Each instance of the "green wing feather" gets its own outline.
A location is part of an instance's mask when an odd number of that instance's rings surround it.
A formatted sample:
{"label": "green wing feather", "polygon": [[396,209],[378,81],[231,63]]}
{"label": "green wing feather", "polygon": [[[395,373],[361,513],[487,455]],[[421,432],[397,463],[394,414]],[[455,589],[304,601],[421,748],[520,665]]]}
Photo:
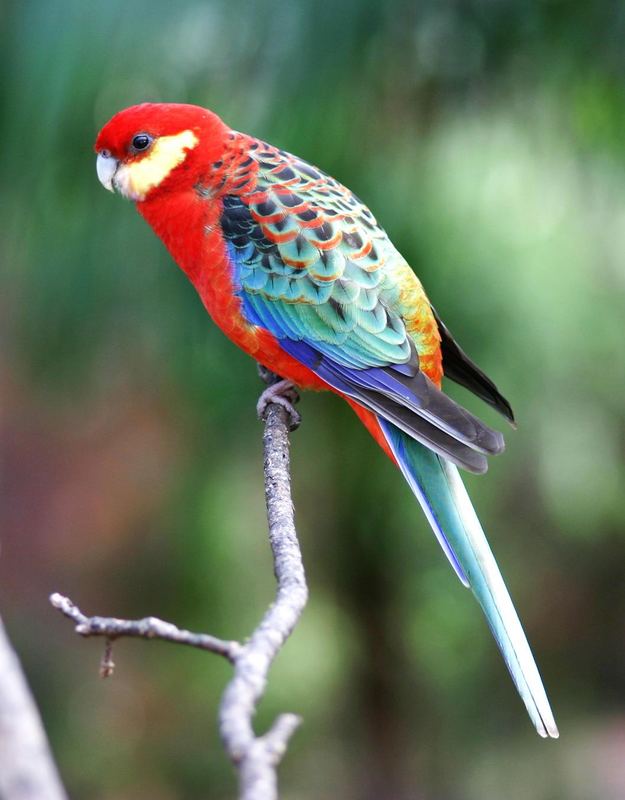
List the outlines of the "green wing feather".
{"label": "green wing feather", "polygon": [[[257,143],[249,154],[258,167],[255,185],[247,194],[226,198],[222,225],[236,264],[237,280],[248,311],[252,310],[254,317],[271,323],[273,332],[320,345],[325,353],[357,368],[406,363],[411,357],[410,337],[403,320],[399,300],[398,271],[391,266],[405,263],[369,210],[346,188],[316,168],[284,152]],[[404,276],[421,286],[411,270]]]}

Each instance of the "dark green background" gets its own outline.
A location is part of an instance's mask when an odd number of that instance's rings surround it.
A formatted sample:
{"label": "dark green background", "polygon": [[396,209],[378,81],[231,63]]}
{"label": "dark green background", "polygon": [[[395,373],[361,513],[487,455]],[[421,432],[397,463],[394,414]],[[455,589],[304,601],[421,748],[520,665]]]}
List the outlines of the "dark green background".
{"label": "dark green background", "polygon": [[[101,644],[80,641],[46,603],[51,590],[66,592],[90,613],[161,617],[228,638],[246,637],[271,598],[273,587],[262,500],[261,427],[253,412],[259,387],[254,365],[212,326],[192,289],[130,204],[103,191],[96,178],[92,143],[99,127],[119,108],[144,100],[190,101],[211,107],[235,128],[253,133],[320,165],[364,198],[421,278],[434,304],[462,344],[507,394],[515,409],[520,429],[506,432],[508,448],[484,477],[466,479],[537,656],[562,734],[558,742],[542,742],[533,731],[474,601],[453,576],[407,487],[345,406],[333,397],[306,395],[300,405],[305,424],[293,437],[294,497],[312,597],[302,623],[276,663],[257,721],[260,730],[281,710],[296,711],[306,718],[280,771],[284,799],[451,800],[620,800],[625,794],[625,530],[624,474],[625,12],[619,3],[509,0],[406,2],[84,2],[14,2],[0,10],[2,225],[0,234],[3,443],[1,607],[40,704],[63,775],[74,800],[219,800],[234,796],[234,778],[216,735],[216,708],[230,669],[216,657],[156,643],[122,642],[116,648],[117,674],[104,684],[96,677]],[[494,425],[496,414],[453,388],[451,392]]]}

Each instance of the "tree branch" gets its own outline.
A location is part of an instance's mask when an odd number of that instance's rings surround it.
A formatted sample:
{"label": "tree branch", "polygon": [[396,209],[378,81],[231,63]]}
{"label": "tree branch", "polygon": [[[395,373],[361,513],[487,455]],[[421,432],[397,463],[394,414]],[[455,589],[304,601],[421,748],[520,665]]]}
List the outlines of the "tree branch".
{"label": "tree branch", "polygon": [[112,641],[121,637],[128,637],[158,639],[210,651],[223,656],[233,663],[243,648],[238,642],[221,640],[207,634],[191,632],[155,617],[149,617],[138,620],[129,620],[97,616],[87,617],[69,598],[54,592],[50,597],[50,603],[67,617],[76,623],[75,632],[84,637],[103,636]]}
{"label": "tree branch", "polygon": [[283,755],[290,737],[301,721],[294,715],[281,715],[263,737],[255,737],[252,726],[252,719],[257,704],[265,689],[268,670],[274,658],[295,626],[307,601],[307,589],[301,553],[296,533],[291,495],[288,428],[289,413],[283,406],[271,403],[267,408],[265,417],[264,454],[265,495],[269,526],[269,538],[274,560],[274,570],[278,585],[275,602],[268,610],[235,664],[235,676],[224,691],[220,713],[220,729],[223,742],[233,762],[239,765],[241,798],[245,800],[258,800],[277,797],[277,791],[275,767]]}
{"label": "tree branch", "polygon": [[68,800],[62,785],[48,744],[39,713],[26,681],[18,659],[8,639],[3,625],[0,619],[0,798],[8,800]]}
{"label": "tree branch", "polygon": [[153,617],[137,620],[85,616],[70,599],[55,592],[50,598],[52,605],[76,623],[75,631],[82,636],[102,636],[107,640],[100,674],[105,677],[112,673],[112,640],[126,636],[162,640],[206,650],[226,657],[234,666],[234,675],[223,693],[219,714],[220,733],[226,751],[238,770],[240,800],[278,800],[276,769],[284,754],[290,737],[302,720],[294,714],[281,714],[266,733],[256,737],[252,722],[259,700],[263,696],[271,663],[296,625],[307,601],[307,588],[301,553],[295,527],[290,483],[289,430],[299,417],[289,405],[298,398],[291,385],[285,386],[282,394],[276,394],[278,377],[261,369],[261,377],[269,386],[259,402],[266,423],[263,438],[265,495],[269,528],[269,537],[277,583],[276,597],[246,644],[221,640],[207,634],[190,632]]}

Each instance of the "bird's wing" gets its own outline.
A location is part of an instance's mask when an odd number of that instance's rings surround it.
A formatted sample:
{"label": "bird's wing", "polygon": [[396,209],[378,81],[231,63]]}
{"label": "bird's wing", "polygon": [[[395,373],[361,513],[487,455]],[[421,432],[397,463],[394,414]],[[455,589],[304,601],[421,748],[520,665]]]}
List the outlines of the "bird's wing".
{"label": "bird's wing", "polygon": [[366,406],[436,452],[471,471],[482,472],[487,468],[485,455],[502,451],[504,438],[445,395],[426,374],[424,363],[436,356],[441,342],[430,305],[418,280],[369,211],[349,190],[310,164],[257,141],[249,149],[256,179],[247,183],[244,192],[224,195],[221,224],[233,265],[235,288],[242,300],[243,311],[250,322],[271,331],[282,347],[334,388]]}

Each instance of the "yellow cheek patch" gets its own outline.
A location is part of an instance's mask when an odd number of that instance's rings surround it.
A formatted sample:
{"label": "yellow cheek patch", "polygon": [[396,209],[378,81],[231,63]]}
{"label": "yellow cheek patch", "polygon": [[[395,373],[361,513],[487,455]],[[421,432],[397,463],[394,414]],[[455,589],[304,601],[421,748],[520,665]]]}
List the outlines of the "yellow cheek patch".
{"label": "yellow cheek patch", "polygon": [[188,151],[197,146],[199,139],[193,131],[187,130],[172,136],[164,136],[156,139],[149,154],[140,160],[126,164],[121,164],[116,173],[113,180],[115,186],[121,194],[135,201],[143,200],[149,191],[157,186],[178,166],[185,160]]}

